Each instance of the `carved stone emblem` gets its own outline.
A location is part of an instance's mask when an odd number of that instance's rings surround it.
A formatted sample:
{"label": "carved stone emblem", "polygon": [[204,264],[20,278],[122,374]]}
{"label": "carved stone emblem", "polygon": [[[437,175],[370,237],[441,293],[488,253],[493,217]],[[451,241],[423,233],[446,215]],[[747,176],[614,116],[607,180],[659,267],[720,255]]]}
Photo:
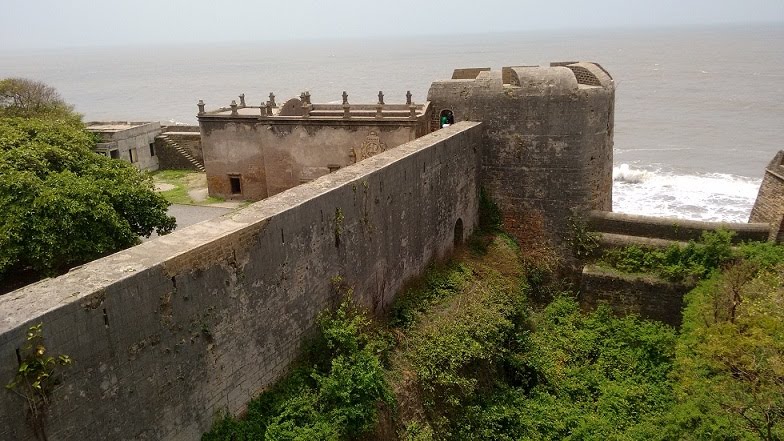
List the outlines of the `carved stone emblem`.
{"label": "carved stone emblem", "polygon": [[372,131],[360,146],[354,149],[355,162],[357,162],[375,155],[384,151],[387,149],[387,145],[379,140],[380,138],[375,131]]}

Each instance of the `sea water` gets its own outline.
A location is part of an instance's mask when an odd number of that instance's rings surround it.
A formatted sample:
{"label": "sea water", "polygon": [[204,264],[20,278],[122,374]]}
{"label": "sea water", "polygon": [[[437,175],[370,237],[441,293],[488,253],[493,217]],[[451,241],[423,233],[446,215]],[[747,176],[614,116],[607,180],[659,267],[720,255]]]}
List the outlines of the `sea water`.
{"label": "sea water", "polygon": [[279,103],[308,89],[315,102],[339,101],[345,89],[351,102],[375,102],[378,91],[383,89],[388,103],[404,102],[406,90],[411,90],[417,103],[425,100],[431,80],[449,78],[455,67],[494,67],[579,60],[600,62],[614,77],[617,88],[616,96],[613,207],[614,211],[707,220],[747,221],[766,164],[782,146],[780,139],[784,118],[784,25],[748,25],[742,26],[475,34],[358,40],[280,41],[198,44],[177,46],[103,47],[4,52],[0,42],[0,77],[21,76],[43,81],[57,88],[68,102],[73,103],[86,120],[155,120],[195,124],[198,99],[204,99],[208,109],[227,105],[241,93],[246,94],[248,104],[258,105],[273,91]]}

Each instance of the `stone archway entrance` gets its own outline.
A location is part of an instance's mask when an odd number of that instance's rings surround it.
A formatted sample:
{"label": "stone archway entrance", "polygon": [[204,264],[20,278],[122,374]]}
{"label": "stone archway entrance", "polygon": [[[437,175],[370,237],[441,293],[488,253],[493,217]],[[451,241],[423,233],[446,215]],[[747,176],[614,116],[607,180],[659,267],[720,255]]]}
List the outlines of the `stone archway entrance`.
{"label": "stone archway entrance", "polygon": [[439,127],[442,128],[449,125],[453,125],[455,122],[454,113],[449,109],[445,109],[440,112],[439,117]]}
{"label": "stone archway entrance", "polygon": [[454,247],[457,248],[463,244],[464,236],[463,238],[464,232],[464,228],[462,219],[458,218],[455,224],[454,229]]}

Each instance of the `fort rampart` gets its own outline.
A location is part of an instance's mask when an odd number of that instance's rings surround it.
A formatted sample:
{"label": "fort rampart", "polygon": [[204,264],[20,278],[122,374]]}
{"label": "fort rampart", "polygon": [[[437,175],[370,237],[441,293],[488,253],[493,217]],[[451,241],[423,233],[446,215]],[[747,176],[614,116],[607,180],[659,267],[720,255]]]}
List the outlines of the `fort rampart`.
{"label": "fort rampart", "polygon": [[615,313],[620,315],[637,314],[647,319],[657,320],[675,326],[680,326],[682,321],[681,312],[683,305],[683,296],[694,286],[668,282],[653,275],[638,275],[626,274],[596,266],[590,265],[584,268],[582,273],[579,296],[581,307],[587,310],[591,310],[602,304],[610,306]]}
{"label": "fort rampart", "polygon": [[[61,277],[46,280],[0,297],[0,382],[13,379],[28,327],[42,322],[48,353],[70,355],[75,363],[65,370],[61,387],[53,393],[47,424],[48,440],[83,439],[198,439],[220,411],[241,412],[249,399],[279,378],[296,356],[318,313],[340,300],[330,282],[337,276],[354,287],[357,299],[374,313],[384,309],[406,281],[420,274],[431,261],[449,255],[455,244],[471,233],[477,223],[481,124],[463,122],[384,152],[215,220],[204,222],[79,267]],[[9,392],[0,394],[0,439],[26,440],[34,438],[24,418],[24,401]]]}
{"label": "fort rampart", "polygon": [[770,239],[779,242],[784,241],[784,150],[777,152],[777,153],[766,168],[756,201],[750,216],[750,222],[762,222],[769,223],[772,227]]}
{"label": "fort rampart", "polygon": [[705,231],[713,231],[724,230],[734,233],[733,242],[738,243],[744,241],[767,241],[771,227],[766,223],[736,223],[700,221],[627,214],[604,211],[591,211],[587,218],[589,228],[593,231],[611,234],[644,238],[652,238],[673,241],[680,241],[699,240]]}

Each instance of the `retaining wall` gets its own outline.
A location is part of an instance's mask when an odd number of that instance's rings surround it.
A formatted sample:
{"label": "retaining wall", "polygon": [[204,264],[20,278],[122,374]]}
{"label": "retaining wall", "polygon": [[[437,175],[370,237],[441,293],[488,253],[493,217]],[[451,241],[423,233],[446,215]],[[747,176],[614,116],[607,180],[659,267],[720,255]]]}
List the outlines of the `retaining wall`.
{"label": "retaining wall", "polygon": [[[42,322],[49,354],[69,354],[74,360],[52,398],[47,432],[49,440],[198,439],[220,411],[241,412],[249,399],[284,374],[319,312],[338,302],[329,280],[338,275],[355,287],[357,299],[375,313],[386,308],[405,281],[419,275],[431,261],[452,252],[457,224],[461,223],[466,237],[476,227],[478,212],[478,176],[481,129],[478,123],[463,122],[377,155],[223,217],[195,225],[82,266],[61,277],[43,281],[0,297],[0,382],[11,381],[18,366],[17,355],[29,326]],[[12,393],[0,393],[0,439],[33,440],[24,418],[24,402]]]}
{"label": "retaining wall", "polygon": [[734,232],[733,242],[737,243],[745,240],[764,241],[768,240],[770,225],[763,223],[732,223],[699,221],[626,214],[601,211],[590,211],[588,215],[588,225],[591,230],[604,233],[681,241],[698,240],[704,231],[714,231],[722,229]]}
{"label": "retaining wall", "polygon": [[642,318],[657,320],[675,326],[680,326],[682,319],[681,311],[683,306],[683,296],[693,287],[668,282],[651,275],[633,275],[620,273],[593,266],[586,266],[583,270],[580,291],[580,305],[585,309],[592,310],[601,305],[608,305],[618,315],[639,314]]}
{"label": "retaining wall", "polygon": [[175,170],[179,169],[190,170],[197,170],[197,166],[191,162],[188,158],[176,150],[173,145],[166,141],[166,138],[171,141],[177,144],[195,159],[199,163],[203,166],[204,162],[202,149],[201,134],[198,132],[186,131],[188,132],[168,132],[164,133],[165,137],[156,137],[155,142],[155,148],[159,163],[159,169],[166,170]]}

